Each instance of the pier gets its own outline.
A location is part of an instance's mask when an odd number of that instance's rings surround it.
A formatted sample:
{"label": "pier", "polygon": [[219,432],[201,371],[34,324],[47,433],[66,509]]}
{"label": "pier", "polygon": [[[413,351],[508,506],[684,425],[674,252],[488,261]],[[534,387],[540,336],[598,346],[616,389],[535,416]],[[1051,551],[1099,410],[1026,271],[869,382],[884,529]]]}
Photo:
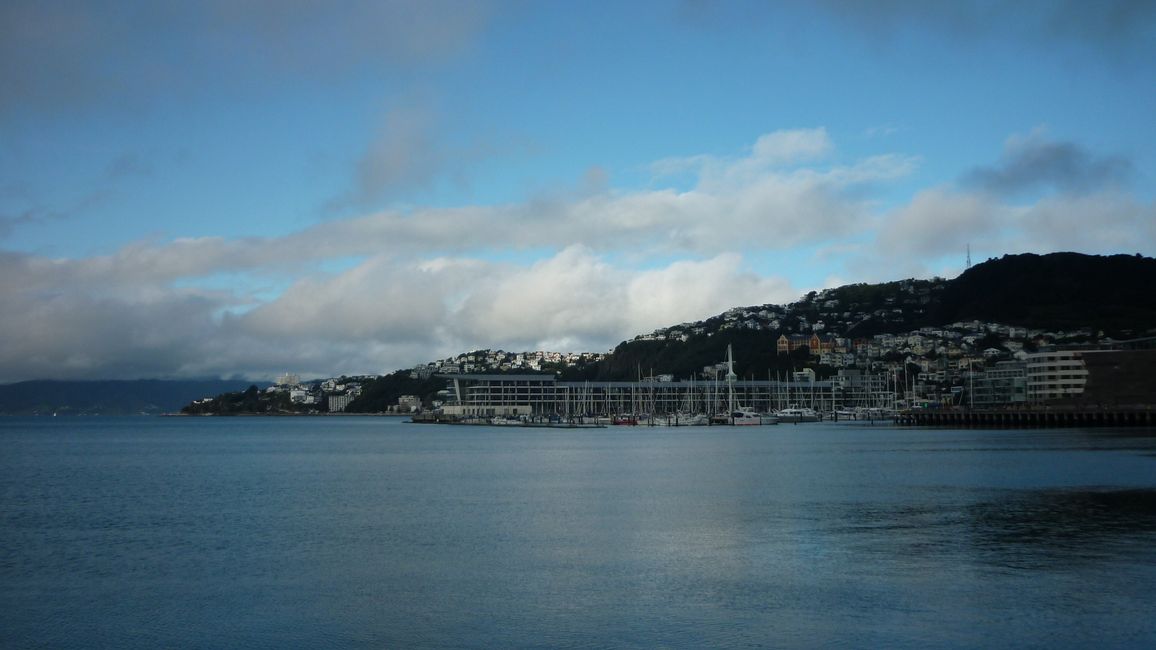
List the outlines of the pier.
{"label": "pier", "polygon": [[1009,409],[976,410],[972,409],[915,409],[900,411],[894,420],[898,425],[915,426],[1010,428],[1093,427],[1156,427],[1156,416],[1151,405],[1126,407],[1101,407],[1061,406]]}

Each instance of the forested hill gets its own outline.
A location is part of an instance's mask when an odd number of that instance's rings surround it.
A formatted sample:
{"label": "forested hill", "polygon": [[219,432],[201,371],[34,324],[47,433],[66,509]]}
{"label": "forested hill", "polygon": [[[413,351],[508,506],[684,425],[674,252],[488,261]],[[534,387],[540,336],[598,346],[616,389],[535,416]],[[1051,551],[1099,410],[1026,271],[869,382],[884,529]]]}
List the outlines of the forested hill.
{"label": "forested hill", "polygon": [[1156,260],[1136,255],[1093,256],[1074,253],[1010,255],[980,263],[954,279],[907,280],[878,284],[854,284],[807,294],[795,303],[734,308],[711,319],[664,328],[620,344],[609,357],[599,363],[563,372],[565,378],[582,380],[633,379],[651,372],[689,376],[722,359],[727,345],[733,344],[738,375],[757,378],[798,367],[809,360],[806,352],[793,358],[776,354],[775,342],[780,335],[817,335],[867,339],[877,334],[905,334],[924,327],[941,328],[957,322],[974,321],[1053,331],[1086,329],[1120,339],[1156,335]]}
{"label": "forested hill", "polygon": [[934,325],[974,319],[1047,329],[1068,329],[1086,327],[1127,335],[1142,332],[1156,325],[1156,260],[1139,256],[1091,256],[1074,253],[1057,253],[1046,255],[1027,254],[1008,256],[977,265],[947,284],[931,317]]}
{"label": "forested hill", "polygon": [[0,385],[0,415],[152,415],[177,411],[192,400],[247,388],[252,382],[237,380],[194,380],[70,381],[37,380]]}

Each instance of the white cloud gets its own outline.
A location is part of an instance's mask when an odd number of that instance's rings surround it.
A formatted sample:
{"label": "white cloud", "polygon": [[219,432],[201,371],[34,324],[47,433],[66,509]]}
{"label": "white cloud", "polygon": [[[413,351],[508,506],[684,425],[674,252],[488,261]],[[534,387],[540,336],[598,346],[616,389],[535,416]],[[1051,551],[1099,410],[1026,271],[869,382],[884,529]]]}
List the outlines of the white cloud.
{"label": "white cloud", "polygon": [[880,254],[893,259],[927,259],[964,249],[968,242],[985,240],[991,243],[1001,237],[1002,229],[1008,225],[1008,210],[982,195],[958,193],[942,188],[937,188],[918,193],[911,202],[888,215],[880,227],[877,243]]}
{"label": "white cloud", "polygon": [[1152,255],[1156,240],[1156,204],[1138,202],[1133,197],[1117,192],[1104,192],[1096,194],[1079,196],[1050,197],[1022,210],[1018,224],[1019,235],[1015,242],[1016,249],[1043,252],[1072,250],[1099,254],[1140,252]]}
{"label": "white cloud", "polygon": [[1022,251],[1155,252],[1156,208],[1116,190],[1010,205],[991,193],[937,187],[920,191],[907,203],[880,213],[874,204],[875,188],[907,177],[919,162],[915,157],[886,154],[838,165],[825,163],[833,147],[822,129],[763,137],[748,156],[727,160],[707,156],[698,161],[700,176],[691,189],[614,190],[599,171],[577,196],[497,206],[389,211],[323,223],[286,236],[237,240],[210,238],[136,242],[104,257],[54,259],[0,251],[0,381],[44,377],[125,377],[247,374],[268,377],[289,369],[309,375],[386,371],[476,348],[604,350],[624,339],[661,327],[712,316],[736,305],[792,302],[802,291],[789,278],[800,250],[812,250],[828,276],[814,285],[921,277],[957,266],[968,243],[977,257]]}
{"label": "white cloud", "polygon": [[782,130],[760,136],[753,147],[751,158],[767,165],[794,163],[821,158],[831,152],[835,146],[824,128],[814,128],[816,129]]}
{"label": "white cloud", "polygon": [[231,301],[177,290],[152,298],[126,291],[115,297],[93,298],[85,288],[49,296],[42,291],[5,291],[4,318],[0,319],[0,364],[11,379],[35,377],[226,375],[240,371],[265,376],[290,368],[306,373],[380,372],[474,348],[535,349],[565,346],[573,350],[603,350],[638,333],[666,325],[708,317],[736,304],[786,301],[795,295],[786,279],[767,279],[745,270],[741,255],[725,254],[699,261],[679,261],[643,270],[610,262],[583,246],[572,246],[528,266],[478,260],[441,258],[418,263],[373,257],[338,275],[302,277],[278,297],[243,314],[214,317]]}

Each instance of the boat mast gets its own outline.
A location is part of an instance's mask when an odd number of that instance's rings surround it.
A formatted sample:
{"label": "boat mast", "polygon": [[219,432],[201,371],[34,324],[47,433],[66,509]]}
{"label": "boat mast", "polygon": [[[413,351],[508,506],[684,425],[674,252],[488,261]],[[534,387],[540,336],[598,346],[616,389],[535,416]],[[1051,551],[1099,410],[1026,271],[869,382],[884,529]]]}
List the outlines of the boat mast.
{"label": "boat mast", "polygon": [[726,378],[728,389],[728,412],[733,414],[734,410],[734,383],[737,379],[733,369],[732,345],[728,343],[727,373]]}

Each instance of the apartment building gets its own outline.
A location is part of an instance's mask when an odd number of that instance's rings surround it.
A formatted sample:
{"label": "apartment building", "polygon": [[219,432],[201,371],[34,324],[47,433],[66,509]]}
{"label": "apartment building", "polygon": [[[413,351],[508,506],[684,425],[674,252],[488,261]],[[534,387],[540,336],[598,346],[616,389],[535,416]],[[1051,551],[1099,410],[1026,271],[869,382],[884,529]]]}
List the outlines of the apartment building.
{"label": "apartment building", "polygon": [[1088,372],[1083,359],[1083,352],[1071,350],[1052,350],[1028,354],[1026,360],[1026,386],[1028,402],[1041,402],[1050,400],[1071,398],[1081,396],[1088,379]]}

